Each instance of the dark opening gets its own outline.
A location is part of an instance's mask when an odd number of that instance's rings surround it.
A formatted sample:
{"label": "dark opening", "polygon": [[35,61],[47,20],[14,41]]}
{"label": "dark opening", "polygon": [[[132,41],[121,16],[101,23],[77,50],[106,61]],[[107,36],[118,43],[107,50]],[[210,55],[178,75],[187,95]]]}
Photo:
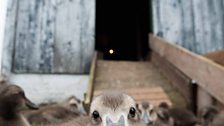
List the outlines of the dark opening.
{"label": "dark opening", "polygon": [[113,60],[142,60],[147,55],[148,51],[148,35],[150,27],[150,22],[149,18],[150,14],[149,3],[150,0],[96,0],[96,50],[101,51],[104,59]]}

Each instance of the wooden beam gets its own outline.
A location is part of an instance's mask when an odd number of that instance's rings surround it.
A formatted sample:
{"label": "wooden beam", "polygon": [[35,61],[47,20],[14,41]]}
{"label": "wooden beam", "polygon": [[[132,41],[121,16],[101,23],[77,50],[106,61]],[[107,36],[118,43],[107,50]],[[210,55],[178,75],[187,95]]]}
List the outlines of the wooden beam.
{"label": "wooden beam", "polygon": [[191,94],[191,88],[190,83],[191,79],[186,76],[178,69],[170,63],[165,59],[160,56],[160,55],[155,52],[152,52],[151,56],[151,60],[158,68],[163,74],[172,84],[173,87],[180,92],[182,96],[184,96],[186,103],[187,101],[187,106],[190,107],[192,106],[191,99],[192,101]]}
{"label": "wooden beam", "polygon": [[151,49],[162,57],[166,59],[180,70],[189,77],[197,82],[199,86],[205,90],[214,97],[222,103],[224,103],[224,68],[217,64],[201,56],[191,52],[179,46],[169,43],[165,40],[150,34],[149,39],[149,44]]}
{"label": "wooden beam", "polygon": [[94,82],[95,73],[97,58],[97,52],[95,52],[93,57],[91,65],[89,81],[87,91],[84,95],[84,106],[87,112],[89,112],[89,109],[88,109],[93,96],[94,84],[93,86]]}

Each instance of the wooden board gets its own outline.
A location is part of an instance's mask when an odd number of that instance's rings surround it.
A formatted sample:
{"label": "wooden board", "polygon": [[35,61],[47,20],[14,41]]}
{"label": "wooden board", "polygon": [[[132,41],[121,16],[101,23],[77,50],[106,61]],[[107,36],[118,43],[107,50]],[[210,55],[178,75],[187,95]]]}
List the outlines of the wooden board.
{"label": "wooden board", "polygon": [[131,61],[115,61],[101,60],[97,60],[97,67],[95,77],[94,86],[94,90],[105,90],[110,89],[114,90],[116,89],[120,90],[128,88],[146,88],[146,89],[157,86],[162,87],[163,89],[167,94],[173,103],[183,107],[186,107],[186,102],[182,95],[172,86],[171,81],[164,76],[163,76],[159,70],[152,62],[148,61],[141,62]]}
{"label": "wooden board", "polygon": [[224,37],[223,38],[224,30],[224,20],[223,16],[224,12],[223,0],[152,0],[153,24],[154,22],[153,28],[154,34],[155,34],[167,40],[171,43],[174,43],[184,47],[196,53],[202,54],[222,48],[224,48],[224,43],[223,45]]}
{"label": "wooden board", "polygon": [[84,106],[87,112],[89,111],[88,108],[89,110],[89,106],[93,96],[94,84],[95,77],[95,73],[97,58],[97,52],[95,52],[93,57],[91,65],[89,81],[87,90],[85,94],[84,95]]}
{"label": "wooden board", "polygon": [[[137,103],[141,103],[142,101],[146,101],[156,106],[157,106],[162,102],[166,102],[170,105],[172,105],[172,103],[167,95],[161,87],[149,87],[151,88],[147,87],[149,88],[133,88],[123,89],[122,91],[133,97],[136,101]],[[96,90],[98,91],[94,91],[94,97],[99,95],[104,91],[102,90]]]}
{"label": "wooden board", "polygon": [[[16,73],[48,73],[46,74],[55,73],[77,73],[81,74],[90,72],[89,71],[91,60],[94,50],[95,9],[95,1],[89,0],[46,0],[23,0],[17,1],[9,0],[7,12],[6,32],[4,44],[4,48],[3,53],[4,57],[3,62],[4,67],[10,67],[9,70]],[[12,67],[7,65],[6,64],[12,65]],[[5,57],[12,57],[10,59]]]}
{"label": "wooden board", "polygon": [[151,34],[150,37],[150,46],[152,50],[153,51],[157,53],[162,57],[166,59],[185,74],[192,79],[196,81],[198,85],[209,93],[222,103],[224,103],[224,91],[223,93],[224,87],[223,83],[224,81],[224,68],[221,66],[203,57],[193,53],[183,48],[170,43],[169,43],[163,39],[162,39]]}
{"label": "wooden board", "polygon": [[2,60],[1,73],[5,73],[3,74],[8,75],[11,73],[12,67],[13,57],[13,53],[15,38],[16,25],[17,17],[15,15],[17,12],[18,7],[18,3],[19,1],[12,0],[8,0],[7,10],[7,14],[5,24],[5,32],[4,41],[2,49]]}
{"label": "wooden board", "polygon": [[161,56],[154,52],[152,52],[151,57],[152,62],[154,63],[163,74],[171,83],[175,88],[175,89],[181,93],[181,95],[185,98],[188,107],[193,108],[194,104],[193,102],[194,102],[192,98],[192,90],[191,79],[185,75],[172,64],[167,61],[166,59],[161,57]]}

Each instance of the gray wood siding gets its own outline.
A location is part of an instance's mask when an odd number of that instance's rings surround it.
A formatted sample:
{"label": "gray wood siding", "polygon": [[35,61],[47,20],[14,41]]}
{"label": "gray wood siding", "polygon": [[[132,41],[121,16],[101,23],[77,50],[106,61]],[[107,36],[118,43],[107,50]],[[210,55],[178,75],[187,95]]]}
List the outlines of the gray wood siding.
{"label": "gray wood siding", "polygon": [[166,39],[171,42],[173,42],[186,48],[198,54],[202,54],[224,48],[224,0],[152,0],[153,22],[154,24],[153,29],[155,34]]}
{"label": "gray wood siding", "polygon": [[12,58],[14,50],[15,35],[16,27],[16,18],[18,1],[16,0],[8,0],[7,7],[7,12],[5,30],[3,46],[2,53],[2,71],[0,71],[6,75],[9,75],[11,72],[12,68],[12,64],[13,58]]}
{"label": "gray wood siding", "polygon": [[[89,70],[90,64],[94,49],[95,9],[95,0],[19,0],[17,6],[17,13],[8,12],[17,19],[15,33],[14,46],[13,59],[13,66],[12,71],[18,73],[87,73]],[[12,3],[16,3],[16,0]]]}

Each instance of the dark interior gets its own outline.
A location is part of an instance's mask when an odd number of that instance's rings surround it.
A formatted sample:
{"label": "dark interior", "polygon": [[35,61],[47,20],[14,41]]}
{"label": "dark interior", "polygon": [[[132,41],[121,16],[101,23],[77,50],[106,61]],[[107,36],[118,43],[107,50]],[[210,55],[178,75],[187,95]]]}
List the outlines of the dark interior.
{"label": "dark interior", "polygon": [[149,6],[150,6],[149,0],[96,0],[96,50],[97,50],[103,53],[103,58],[107,60],[130,60],[134,61],[139,60],[143,60],[146,56],[148,52],[148,34],[150,29],[150,22],[149,18],[150,14],[150,10]]}

